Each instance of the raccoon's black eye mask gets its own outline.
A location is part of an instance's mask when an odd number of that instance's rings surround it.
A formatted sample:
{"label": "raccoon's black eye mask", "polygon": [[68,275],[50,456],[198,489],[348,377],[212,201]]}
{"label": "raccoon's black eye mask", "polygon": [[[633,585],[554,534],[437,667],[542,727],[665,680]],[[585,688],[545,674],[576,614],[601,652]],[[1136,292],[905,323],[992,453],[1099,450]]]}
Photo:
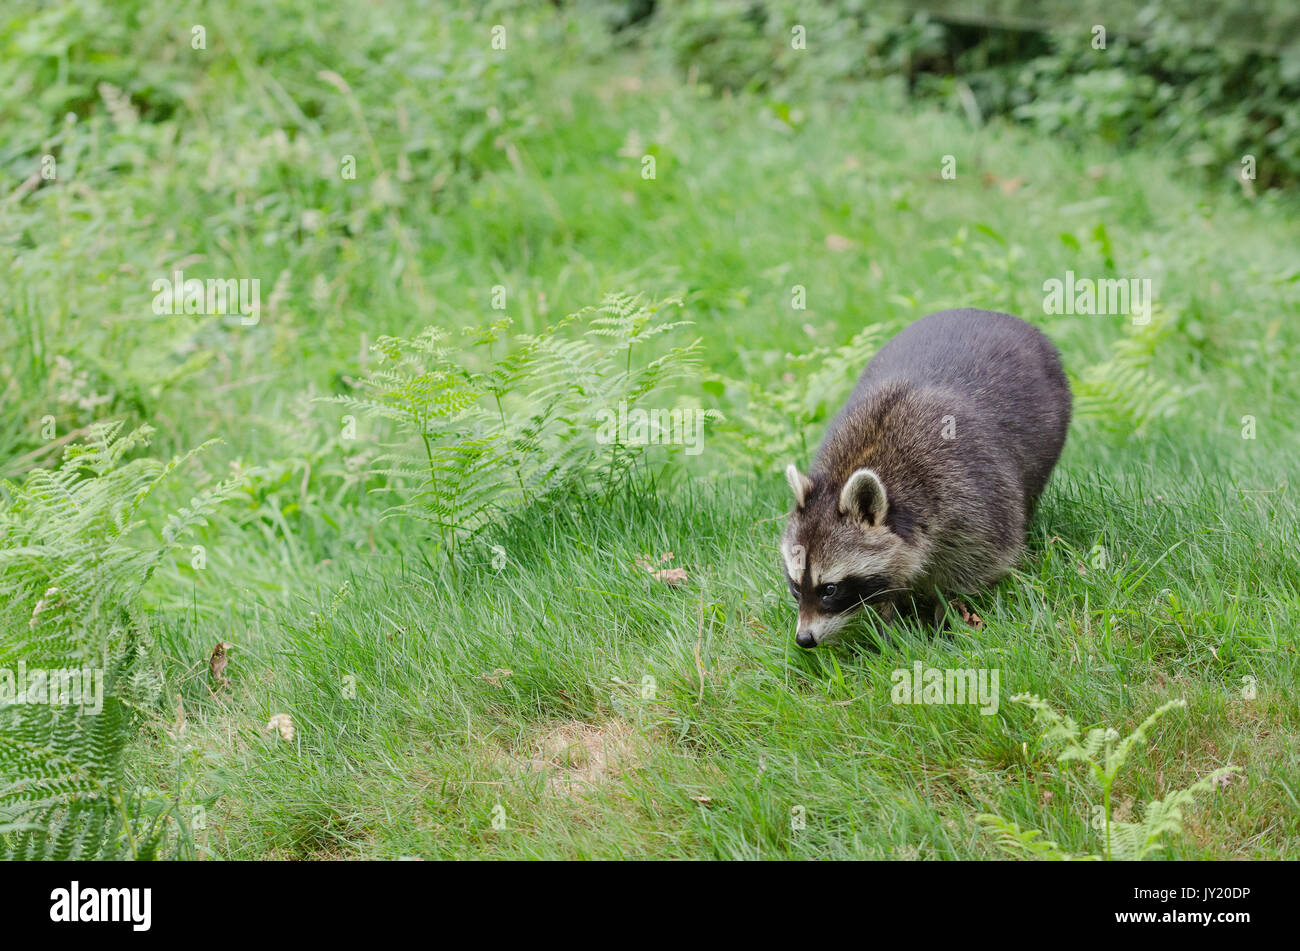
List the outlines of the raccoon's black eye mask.
{"label": "raccoon's black eye mask", "polygon": [[[889,579],[883,575],[862,576],[850,576],[831,585],[820,585],[812,594],[823,612],[833,614],[843,613],[856,608],[890,586]],[[792,596],[797,600],[801,599],[800,587],[787,575],[787,580]]]}

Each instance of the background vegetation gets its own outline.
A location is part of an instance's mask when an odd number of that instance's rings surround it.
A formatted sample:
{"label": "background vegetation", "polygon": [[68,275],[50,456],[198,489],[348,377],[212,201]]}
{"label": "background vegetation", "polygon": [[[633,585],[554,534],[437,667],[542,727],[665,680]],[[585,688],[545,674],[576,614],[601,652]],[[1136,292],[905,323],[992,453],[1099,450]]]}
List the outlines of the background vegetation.
{"label": "background vegetation", "polygon": [[[891,672],[913,666],[999,668],[1003,696],[1031,691],[1079,722],[1129,732],[1168,700],[1186,700],[1155,723],[1108,794],[1117,822],[1227,766],[1159,854],[1176,858],[1294,858],[1300,833],[1296,632],[1300,617],[1295,486],[1297,313],[1296,62],[1287,52],[1189,46],[1164,22],[1095,52],[1085,31],[1022,35],[849,2],[618,4],[173,4],[130,2],[10,5],[0,21],[0,244],[0,668],[93,664],[110,671],[110,701],[98,719],[30,706],[0,709],[0,853],[8,856],[966,858],[1001,854],[980,814],[1036,830],[1072,855],[1099,852],[1095,786],[1056,758],[1028,708],[892,704]],[[983,625],[798,653],[774,547],[788,498],[779,467],[808,457],[863,361],[891,333],[933,309],[974,305],[1024,314],[1061,346],[1079,413],[1017,574],[971,602]],[[642,405],[714,410],[701,455],[598,442],[590,412],[624,396]],[[1152,279],[1158,306],[1150,323],[1044,313],[1043,283],[1066,274]],[[152,284],[179,268],[189,277],[261,280],[261,319],[155,315]],[[207,666],[216,643],[232,644],[219,677]],[[807,50],[791,49],[791,24],[807,27]],[[1240,179],[1244,153],[1257,156],[1258,178]]]}

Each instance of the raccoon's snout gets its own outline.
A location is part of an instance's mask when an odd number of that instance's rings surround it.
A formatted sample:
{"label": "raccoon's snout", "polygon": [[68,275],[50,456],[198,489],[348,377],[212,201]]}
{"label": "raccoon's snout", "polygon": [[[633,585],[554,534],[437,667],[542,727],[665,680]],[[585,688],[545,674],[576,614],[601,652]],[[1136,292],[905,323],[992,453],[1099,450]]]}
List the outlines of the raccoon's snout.
{"label": "raccoon's snout", "polygon": [[795,642],[800,648],[811,649],[827,643],[834,638],[839,630],[850,616],[850,612],[833,616],[827,616],[823,614],[806,614],[802,612],[796,628]]}

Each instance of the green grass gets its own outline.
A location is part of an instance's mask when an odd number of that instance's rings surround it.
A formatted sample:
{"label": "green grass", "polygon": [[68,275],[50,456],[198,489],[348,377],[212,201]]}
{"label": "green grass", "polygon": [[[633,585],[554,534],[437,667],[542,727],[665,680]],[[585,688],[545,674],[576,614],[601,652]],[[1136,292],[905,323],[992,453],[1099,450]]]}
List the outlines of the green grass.
{"label": "green grass", "polygon": [[[1076,151],[1002,124],[972,129],[958,111],[913,110],[893,83],[817,88],[791,103],[793,126],[767,98],[712,96],[667,69],[659,50],[615,49],[582,17],[507,9],[484,18],[405,13],[383,21],[324,7],[308,22],[272,3],[212,18],[202,58],[179,26],[116,36],[102,11],[34,16],[20,29],[70,42],[70,74],[56,58],[27,54],[45,97],[4,103],[56,128],[64,111],[80,112],[54,183],[8,202],[0,221],[2,318],[0,472],[9,477],[57,458],[39,423],[53,414],[61,437],[100,417],[151,421],[164,456],[217,436],[225,442],[186,470],[196,483],[225,476],[232,463],[259,471],[202,536],[208,567],[167,563],[146,593],[166,685],[133,751],[137,783],[206,812],[192,832],[198,855],[227,858],[351,857],[982,858],[1000,854],[974,817],[993,811],[1080,853],[1098,848],[1084,782],[1040,744],[1030,713],[1006,700],[1030,690],[1087,725],[1133,726],[1174,696],[1189,705],[1164,717],[1117,787],[1120,815],[1229,763],[1244,774],[1197,805],[1165,854],[1175,858],[1296,858],[1300,834],[1300,705],[1296,705],[1300,524],[1292,479],[1300,404],[1293,373],[1299,340],[1296,197],[1207,188],[1156,152]],[[364,340],[485,319],[493,285],[505,285],[515,329],[530,332],[617,289],[684,298],[711,373],[781,385],[785,354],[845,342],[866,323],[893,329],[943,306],[982,306],[1022,314],[1054,337],[1076,382],[1126,335],[1123,318],[1044,316],[1042,283],[1065,273],[1152,277],[1167,324],[1149,368],[1175,395],[1171,412],[1131,431],[1146,391],[1121,392],[1116,412],[1078,420],[1031,530],[1029,553],[1014,575],[970,602],[985,624],[939,635],[899,628],[887,644],[863,634],[837,650],[799,652],[775,549],[788,494],[775,464],[739,457],[720,434],[697,460],[648,461],[632,485],[610,494],[600,486],[504,517],[451,570],[425,526],[379,517],[389,500],[348,460],[377,446],[376,434],[342,445],[337,408],[308,400],[342,391],[359,372]],[[149,286],[181,260],[193,275],[262,278],[261,325],[152,316]],[[995,717],[968,705],[893,705],[890,674],[914,664],[999,669],[1002,705]],[[140,123],[115,124],[93,90],[98,78],[124,86],[142,111]],[[205,660],[217,640],[232,642],[229,688],[211,689]],[[669,551],[690,581],[671,588],[635,564]],[[264,723],[284,711],[298,730],[292,743],[266,737]],[[21,181],[44,146],[0,154]],[[492,54],[487,29],[510,24],[510,51]],[[139,3],[140,23],[188,22]],[[181,744],[170,738],[178,694],[187,720]],[[356,182],[336,175],[343,154],[359,157]],[[344,76],[360,112],[318,71]],[[658,154],[658,178],[640,179],[643,152]],[[808,311],[790,309],[793,284],[808,288]],[[939,177],[943,155],[957,156],[957,180]],[[1257,439],[1241,438],[1242,416],[1256,417]]]}
{"label": "green grass", "polygon": [[[651,494],[519,520],[500,534],[509,562],[497,571],[485,549],[457,581],[389,562],[359,568],[334,599],[265,616],[256,629],[236,630],[238,685],[232,696],[213,699],[200,681],[191,682],[185,701],[203,713],[192,738],[238,789],[224,789],[212,845],[224,855],[828,857],[972,857],[992,854],[972,817],[985,810],[1043,828],[1068,851],[1095,849],[1080,777],[1056,769],[1036,741],[1028,714],[1005,701],[1024,689],[1050,696],[1083,723],[1136,722],[1165,698],[1185,697],[1189,709],[1166,718],[1118,795],[1146,802],[1224,763],[1244,767],[1245,777],[1193,815],[1191,835],[1170,850],[1176,857],[1288,857],[1299,829],[1289,800],[1295,794],[1294,601],[1265,603],[1253,592],[1284,589],[1295,524],[1280,532],[1275,501],[1230,493],[1231,531],[1206,529],[1175,540],[1161,526],[1206,510],[1196,491],[1156,482],[1172,495],[1158,503],[1140,486],[1068,474],[1050,491],[1022,572],[974,604],[986,625],[937,637],[903,629],[889,646],[806,653],[791,646],[791,611],[770,564],[784,492],[746,484],[729,490],[695,482],[672,501]],[[925,665],[1000,669],[1002,709],[991,718],[968,706],[896,706],[890,702],[891,670]],[[1095,536],[1145,526],[1109,571],[1079,571]],[[668,588],[634,565],[639,553],[667,551],[691,574],[688,588]],[[268,743],[256,735],[262,722],[281,709],[293,712],[301,743]],[[587,770],[601,741],[609,745],[608,772]],[[564,750],[577,729],[590,731],[592,750]],[[171,633],[178,654],[198,647],[184,629]],[[1256,699],[1241,700],[1241,676],[1257,677]],[[790,809],[805,808],[806,829],[792,832]],[[490,811],[501,803],[507,829],[493,831]],[[654,697],[641,696],[646,676],[654,678]]]}

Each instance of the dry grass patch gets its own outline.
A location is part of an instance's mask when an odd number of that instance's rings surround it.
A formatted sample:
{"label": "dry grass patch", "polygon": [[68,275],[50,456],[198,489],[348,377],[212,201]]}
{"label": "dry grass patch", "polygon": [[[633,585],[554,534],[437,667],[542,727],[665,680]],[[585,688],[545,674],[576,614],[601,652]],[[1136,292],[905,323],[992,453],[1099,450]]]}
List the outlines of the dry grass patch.
{"label": "dry grass patch", "polygon": [[644,759],[644,739],[632,725],[623,720],[615,718],[598,725],[576,722],[554,724],[532,736],[526,744],[523,757],[514,760],[522,772],[539,772],[545,774],[545,790],[552,795],[568,797],[581,797],[639,767]]}

